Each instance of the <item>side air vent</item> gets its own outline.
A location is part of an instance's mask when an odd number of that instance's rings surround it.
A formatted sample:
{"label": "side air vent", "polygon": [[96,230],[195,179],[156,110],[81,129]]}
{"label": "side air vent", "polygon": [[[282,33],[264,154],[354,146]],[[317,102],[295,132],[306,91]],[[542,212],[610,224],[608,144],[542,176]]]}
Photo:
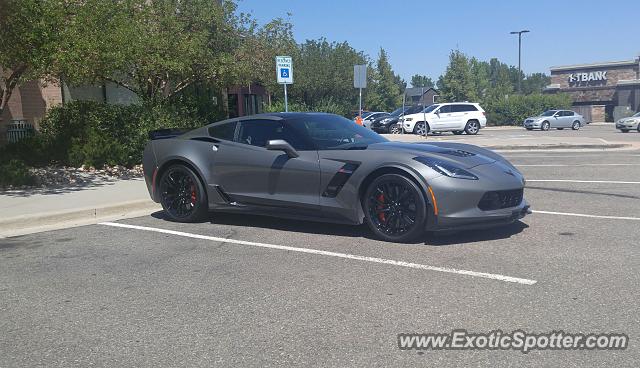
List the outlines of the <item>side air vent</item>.
{"label": "side air vent", "polygon": [[338,195],[341,190],[353,173],[359,166],[359,164],[351,163],[347,163],[342,166],[330,181],[325,190],[322,194],[323,197],[334,198]]}

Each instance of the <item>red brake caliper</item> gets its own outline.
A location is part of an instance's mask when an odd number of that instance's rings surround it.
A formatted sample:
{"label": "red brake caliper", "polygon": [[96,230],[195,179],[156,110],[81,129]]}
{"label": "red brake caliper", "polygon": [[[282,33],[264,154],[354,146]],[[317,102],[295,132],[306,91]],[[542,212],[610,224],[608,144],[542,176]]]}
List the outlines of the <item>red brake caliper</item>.
{"label": "red brake caliper", "polygon": [[192,184],[191,187],[191,204],[194,205],[196,204],[197,197],[196,193],[196,189],[194,184]]}
{"label": "red brake caliper", "polygon": [[377,198],[377,199],[380,203],[378,204],[376,208],[378,213],[378,217],[381,222],[385,222],[385,213],[381,211],[384,207],[383,204],[385,200],[384,195],[385,194],[380,194]]}

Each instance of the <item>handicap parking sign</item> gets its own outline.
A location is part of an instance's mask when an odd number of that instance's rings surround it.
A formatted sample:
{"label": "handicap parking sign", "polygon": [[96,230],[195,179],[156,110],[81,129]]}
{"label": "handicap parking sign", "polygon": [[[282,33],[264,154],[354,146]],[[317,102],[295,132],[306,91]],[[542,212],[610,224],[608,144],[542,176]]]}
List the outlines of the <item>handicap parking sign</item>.
{"label": "handicap parking sign", "polygon": [[281,84],[293,84],[293,71],[292,58],[289,56],[276,56],[276,70],[277,82]]}

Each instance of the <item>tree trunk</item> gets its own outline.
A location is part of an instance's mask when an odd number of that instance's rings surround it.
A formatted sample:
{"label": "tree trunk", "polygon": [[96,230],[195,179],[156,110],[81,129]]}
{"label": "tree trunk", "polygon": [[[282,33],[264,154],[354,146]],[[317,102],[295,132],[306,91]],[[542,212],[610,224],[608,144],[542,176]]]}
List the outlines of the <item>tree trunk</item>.
{"label": "tree trunk", "polygon": [[[2,78],[2,85],[0,85],[0,88],[2,92],[0,103],[0,117],[1,117],[10,99],[14,89],[16,88],[20,79],[26,70],[26,65],[23,64],[19,66],[11,72],[7,78]],[[4,74],[5,70],[0,70]]]}

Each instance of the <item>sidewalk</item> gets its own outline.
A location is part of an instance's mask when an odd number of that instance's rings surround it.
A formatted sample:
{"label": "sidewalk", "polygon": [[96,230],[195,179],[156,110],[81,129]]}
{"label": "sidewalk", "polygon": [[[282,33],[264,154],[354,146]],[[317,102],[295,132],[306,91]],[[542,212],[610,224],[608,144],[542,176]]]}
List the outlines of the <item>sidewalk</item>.
{"label": "sidewalk", "polygon": [[48,189],[37,189],[0,191],[0,238],[56,229],[90,224],[122,218],[147,215],[161,209],[159,205],[151,201],[143,179],[100,181],[90,183],[85,186]]}

